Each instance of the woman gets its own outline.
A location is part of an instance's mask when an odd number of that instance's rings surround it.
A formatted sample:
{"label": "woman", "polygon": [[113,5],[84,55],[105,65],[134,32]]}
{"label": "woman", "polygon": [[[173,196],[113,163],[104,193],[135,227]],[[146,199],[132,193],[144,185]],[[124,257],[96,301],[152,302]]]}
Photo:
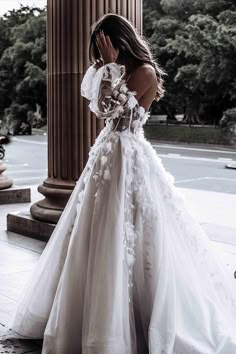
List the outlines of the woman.
{"label": "woman", "polygon": [[18,308],[13,324],[13,330],[27,338],[44,338],[42,353],[47,354],[184,354],[236,354],[236,322],[235,295],[232,282],[211,249],[210,242],[201,228],[189,214],[180,195],[174,186],[172,176],[166,171],[151,144],[144,137],[143,126],[148,117],[148,110],[153,100],[159,100],[163,94],[162,71],[153,59],[148,46],[128,21],[120,16],[110,14],[101,18],[92,32],[90,46],[90,55],[95,64],[90,67],[84,76],[81,88],[82,95],[90,100],[90,110],[96,113],[98,119],[106,119],[106,125],[97,138],[89,153],[89,158],[57,226],[38,263]]}

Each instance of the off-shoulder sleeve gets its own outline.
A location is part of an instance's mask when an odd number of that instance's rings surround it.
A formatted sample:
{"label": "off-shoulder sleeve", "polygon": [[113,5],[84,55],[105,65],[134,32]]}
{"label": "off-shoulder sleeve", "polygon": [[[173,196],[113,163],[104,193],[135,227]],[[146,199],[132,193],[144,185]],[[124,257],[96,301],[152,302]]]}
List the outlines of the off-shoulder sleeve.
{"label": "off-shoulder sleeve", "polygon": [[135,98],[136,92],[130,91],[127,86],[123,78],[125,73],[125,67],[116,63],[110,63],[101,67],[97,70],[92,67],[88,69],[84,77],[81,87],[81,94],[90,100],[90,105],[89,103],[90,110],[96,114],[98,118],[104,119],[109,118],[116,119],[122,116],[127,117],[130,113],[130,112],[138,103],[137,99]]}
{"label": "off-shoulder sleeve", "polygon": [[81,95],[86,98],[90,100],[92,99],[92,90],[93,82],[95,75],[97,71],[97,69],[93,66],[91,65],[87,70],[83,78],[81,85]]}

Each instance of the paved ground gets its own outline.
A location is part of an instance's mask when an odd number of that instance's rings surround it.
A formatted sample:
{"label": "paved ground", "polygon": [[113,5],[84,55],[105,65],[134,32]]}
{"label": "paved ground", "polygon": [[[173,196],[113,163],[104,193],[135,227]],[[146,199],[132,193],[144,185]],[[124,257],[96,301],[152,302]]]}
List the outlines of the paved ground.
{"label": "paved ground", "polygon": [[5,160],[8,169],[7,173],[10,177],[14,179],[14,183],[18,185],[25,185],[40,184],[45,178],[47,174],[47,137],[41,135],[39,136],[18,136],[12,138],[12,142],[8,145],[6,145],[6,156]]}
{"label": "paved ground", "polygon": [[[30,203],[26,203],[24,204],[0,205],[0,353],[15,353],[19,354],[28,353],[37,354],[41,353],[41,346],[39,341],[26,341],[17,339],[13,340],[11,331],[9,331],[10,325],[17,302],[24,286],[32,269],[43,250],[45,246],[45,243],[10,232],[6,232],[6,214],[13,211],[29,210]],[[32,195],[35,202],[40,197],[36,190],[36,186],[34,186]],[[10,335],[11,339],[8,339]]]}
{"label": "paved ground", "polygon": [[[45,246],[44,242],[38,241],[9,232],[5,232],[6,226],[6,214],[11,211],[29,210],[30,204],[16,204],[14,205],[0,205],[0,353],[25,353],[40,354],[41,341],[24,341],[17,339],[8,339],[13,336],[9,329],[15,308],[20,295],[21,295],[30,273]],[[192,213],[202,225],[208,234],[214,246],[219,252],[228,271],[232,277],[232,281],[236,281],[233,278],[233,273],[236,268],[236,221],[234,213],[236,202],[236,195],[225,193],[210,192],[187,189],[181,189],[186,199],[186,201]],[[32,186],[32,203],[41,197],[36,190],[36,186]]]}
{"label": "paved ground", "polygon": [[[225,169],[225,165],[229,163],[236,163],[236,152],[235,148],[208,145],[164,143],[153,141],[152,143],[159,156],[161,157],[165,166],[175,177],[177,186],[184,188],[196,189],[236,194],[236,170]],[[21,136],[13,137],[12,143],[6,146],[6,161],[8,168],[8,175],[14,179],[15,183],[19,185],[40,184],[45,179],[47,172],[47,137],[43,135],[36,135],[32,136]]]}
{"label": "paved ground", "polygon": [[218,146],[213,146],[185,144],[169,144],[154,142],[152,144],[158,154],[162,159],[166,169],[172,173],[175,177],[177,186],[186,188],[236,194],[236,170],[224,168],[228,164],[236,164],[236,149],[231,148],[231,149]]}

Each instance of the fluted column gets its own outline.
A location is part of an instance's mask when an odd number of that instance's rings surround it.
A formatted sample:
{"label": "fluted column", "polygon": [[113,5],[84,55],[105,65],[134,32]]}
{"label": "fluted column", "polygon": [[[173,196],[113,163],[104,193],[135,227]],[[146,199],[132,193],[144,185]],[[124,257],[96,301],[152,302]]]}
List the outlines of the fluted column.
{"label": "fluted column", "polygon": [[87,161],[89,149],[103,126],[103,121],[97,119],[90,114],[87,101],[80,96],[80,86],[82,78],[89,64],[88,53],[88,48],[91,24],[104,14],[110,12],[121,14],[131,20],[141,31],[142,0],[48,0],[47,5],[47,54],[48,90],[47,94],[48,102],[48,178],[38,188],[39,192],[43,194],[45,198],[31,207],[31,213],[36,219],[56,223],[59,218],[78,179]]}

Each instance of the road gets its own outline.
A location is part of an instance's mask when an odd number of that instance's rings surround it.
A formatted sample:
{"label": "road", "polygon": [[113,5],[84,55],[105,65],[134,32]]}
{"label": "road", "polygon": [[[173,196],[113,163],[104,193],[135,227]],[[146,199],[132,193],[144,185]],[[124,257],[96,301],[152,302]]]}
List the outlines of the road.
{"label": "road", "polygon": [[27,185],[40,184],[46,178],[47,174],[47,137],[42,135],[37,136],[35,135],[33,136],[21,136],[13,137],[10,144],[5,146],[6,152],[5,161],[7,165],[7,169],[6,174],[14,180],[14,184],[18,186],[23,185]]}
{"label": "road", "polygon": [[236,150],[210,147],[197,147],[190,144],[186,145],[168,144],[163,144],[153,143],[153,146],[158,154],[162,159],[164,166],[175,178],[175,184],[180,187],[227,193],[236,194],[236,170],[224,168],[228,164],[236,164]]}
{"label": "road", "polygon": [[[236,151],[232,149],[220,147],[200,147],[189,144],[172,144],[152,143],[157,153],[161,158],[165,167],[175,178],[176,186],[187,188],[236,194],[236,170],[231,170],[224,168],[227,163],[236,163]],[[12,138],[12,143],[6,146],[6,161],[8,168],[7,174],[13,178],[16,185],[26,185],[39,184],[47,177],[47,137],[42,135],[36,136],[18,136]]]}

